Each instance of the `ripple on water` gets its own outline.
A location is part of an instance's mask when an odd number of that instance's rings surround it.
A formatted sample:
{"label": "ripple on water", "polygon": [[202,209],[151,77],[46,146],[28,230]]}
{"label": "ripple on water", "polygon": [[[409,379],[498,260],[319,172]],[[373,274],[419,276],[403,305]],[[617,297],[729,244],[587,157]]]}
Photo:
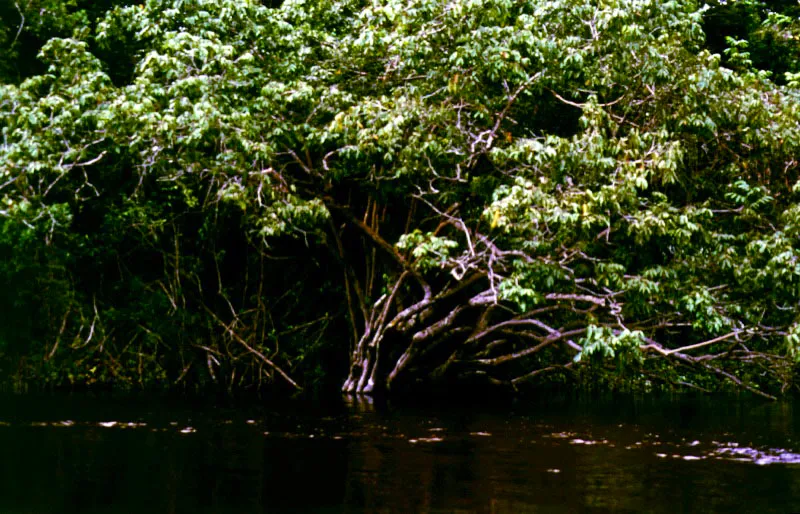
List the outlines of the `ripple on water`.
{"label": "ripple on water", "polygon": [[779,448],[770,448],[760,449],[749,447],[742,447],[733,444],[729,444],[712,451],[711,455],[717,458],[731,460],[749,462],[753,462],[758,465],[783,464],[800,464],[800,454]]}
{"label": "ripple on water", "polygon": [[[696,440],[676,447],[671,454],[660,452],[654,455],[659,458],[669,458],[687,461],[696,461],[709,459],[716,460],[723,460],[752,463],[759,465],[783,464],[788,465],[800,464],[800,454],[782,448],[766,447],[760,448],[748,446],[743,446],[736,442],[725,442],[711,441],[710,448],[704,451],[698,452],[701,443]],[[692,454],[682,453],[681,448],[693,448]]]}
{"label": "ripple on water", "polygon": [[[591,451],[590,447],[605,446],[613,449],[617,444],[626,450],[648,450],[657,458],[687,461],[722,460],[756,464],[760,466],[773,465],[800,465],[800,455],[791,448],[784,448],[731,441],[734,435],[729,433],[717,434],[717,439],[703,440],[688,438],[678,440],[665,434],[651,432],[640,434],[639,441],[620,440],[615,433],[592,434],[586,432],[558,431],[557,426],[541,425],[540,438],[552,440],[555,445],[563,444],[587,447],[586,451]],[[315,429],[299,425],[297,431],[279,432],[262,431],[265,436],[278,438],[325,439],[335,440],[364,438],[378,434],[383,438],[404,440],[413,445],[442,443],[446,438],[465,436],[490,438],[493,434],[487,431],[453,432],[430,420],[423,429],[422,437],[409,438],[408,434],[393,431],[384,424],[368,424],[360,430],[348,431]],[[22,422],[22,426],[34,427],[83,428],[127,429],[147,427],[147,423],[139,421],[76,421],[64,420]],[[176,432],[183,434],[197,433],[197,428],[178,421],[170,421],[164,426],[148,427],[148,430]],[[244,419],[244,425],[258,426],[263,422],[257,419]],[[19,426],[7,421],[0,421],[0,426]],[[224,420],[219,423],[225,425],[233,424],[233,420]],[[547,473],[559,473],[559,469],[551,468]]]}

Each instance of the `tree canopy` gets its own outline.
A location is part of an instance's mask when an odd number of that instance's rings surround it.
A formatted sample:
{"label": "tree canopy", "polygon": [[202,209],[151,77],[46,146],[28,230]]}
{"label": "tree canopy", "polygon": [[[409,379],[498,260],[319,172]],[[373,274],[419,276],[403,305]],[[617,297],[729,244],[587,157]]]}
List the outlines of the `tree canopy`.
{"label": "tree canopy", "polygon": [[[0,28],[0,42],[13,50],[0,64],[0,201],[0,273],[9,287],[1,300],[0,346],[10,375],[21,383],[176,387],[289,388],[342,383],[345,392],[408,391],[454,385],[513,391],[544,383],[595,384],[623,388],[741,388],[768,397],[791,390],[800,353],[800,162],[800,6],[795,2],[652,0],[351,0],[287,1],[276,7],[249,0],[149,0],[135,5],[41,1],[40,12],[61,14]],[[36,66],[26,61],[19,38],[42,42]]]}

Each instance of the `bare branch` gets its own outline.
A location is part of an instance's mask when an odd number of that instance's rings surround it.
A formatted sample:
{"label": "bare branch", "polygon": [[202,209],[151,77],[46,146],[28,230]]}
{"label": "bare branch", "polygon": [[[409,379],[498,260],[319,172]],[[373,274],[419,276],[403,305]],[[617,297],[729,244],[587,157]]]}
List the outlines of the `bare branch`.
{"label": "bare branch", "polygon": [[[293,380],[278,366],[260,352],[252,347],[240,336],[235,332],[231,326],[225,323],[212,311],[207,306],[203,306],[209,315],[217,321],[233,339],[243,346],[251,353],[256,356],[276,372],[288,383],[297,390],[302,390],[302,388]],[[212,373],[213,377],[213,372],[209,362],[209,369]]]}

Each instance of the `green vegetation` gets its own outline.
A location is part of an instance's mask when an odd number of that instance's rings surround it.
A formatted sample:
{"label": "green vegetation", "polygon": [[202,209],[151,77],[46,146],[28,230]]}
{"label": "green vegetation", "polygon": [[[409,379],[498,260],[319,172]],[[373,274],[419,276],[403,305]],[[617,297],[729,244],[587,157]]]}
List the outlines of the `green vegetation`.
{"label": "green vegetation", "polygon": [[789,1],[525,0],[290,0],[277,7],[250,0],[148,0],[144,3],[32,0],[1,11],[0,110],[0,283],[0,348],[3,374],[17,385],[222,388],[227,389],[340,387],[349,392],[408,391],[453,385],[516,391],[545,383],[621,388],[742,388],[768,397],[794,389],[800,340],[800,5]]}

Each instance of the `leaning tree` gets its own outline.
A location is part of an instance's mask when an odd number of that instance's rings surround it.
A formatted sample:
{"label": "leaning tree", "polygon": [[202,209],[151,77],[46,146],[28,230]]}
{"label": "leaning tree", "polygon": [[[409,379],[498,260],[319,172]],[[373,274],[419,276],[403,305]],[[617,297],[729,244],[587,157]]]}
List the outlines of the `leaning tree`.
{"label": "leaning tree", "polygon": [[323,202],[330,215],[330,236],[342,262],[353,335],[351,370],[343,389],[350,392],[467,380],[513,388],[544,373],[569,371],[581,364],[634,369],[637,377],[698,388],[685,377],[710,376],[754,391],[770,379],[789,387],[796,339],[797,278],[794,195],[797,181],[798,89],[776,86],[765,73],[754,71],[741,45],[733,42],[724,68],[718,56],[703,50],[702,11],[694,2],[497,2],[375,2],[361,10],[351,33],[330,42],[332,83],[323,85],[313,114],[326,122],[309,132],[303,148],[285,149],[291,159],[275,169],[290,181],[310,183],[304,193]]}

